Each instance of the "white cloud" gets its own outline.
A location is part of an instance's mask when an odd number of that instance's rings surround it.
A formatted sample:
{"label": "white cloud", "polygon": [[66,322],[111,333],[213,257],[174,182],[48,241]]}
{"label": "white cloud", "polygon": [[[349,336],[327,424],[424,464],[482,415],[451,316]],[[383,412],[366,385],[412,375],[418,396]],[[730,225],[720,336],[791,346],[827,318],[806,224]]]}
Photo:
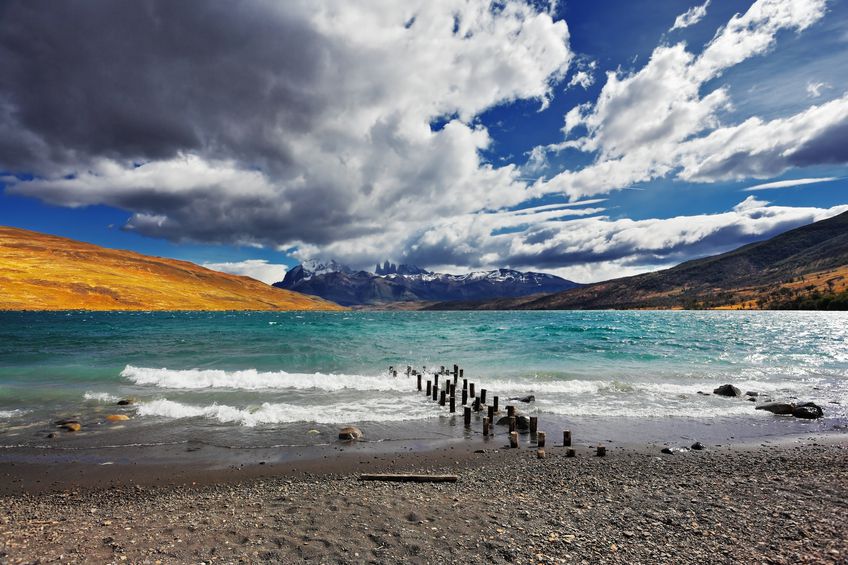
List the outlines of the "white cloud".
{"label": "white cloud", "polygon": [[692,7],[684,13],[678,16],[669,31],[673,31],[677,29],[682,29],[696,24],[702,20],[705,17],[711,0],[706,0],[706,2],[702,5]]}
{"label": "white cloud", "polygon": [[274,264],[262,259],[252,259],[238,262],[205,263],[200,265],[209,269],[226,273],[250,277],[263,282],[267,284],[271,284],[282,280],[288,268],[285,264]]}
{"label": "white cloud", "polygon": [[582,70],[575,73],[572,77],[568,84],[569,87],[579,86],[585,89],[589,88],[594,82],[594,76],[588,72]]}
{"label": "white cloud", "polygon": [[771,189],[788,188],[812,184],[829,182],[839,180],[839,177],[823,177],[819,178],[811,178],[791,179],[766,183],[759,184],[743,189],[746,192],[758,191]]}
{"label": "white cloud", "polygon": [[[106,204],[133,212],[127,227],[148,235],[180,240],[313,248],[385,234],[391,239],[438,218],[515,205],[524,199],[525,184],[514,165],[497,167],[482,160],[479,153],[492,145],[488,131],[474,119],[490,107],[516,100],[534,100],[544,108],[555,84],[563,81],[572,59],[567,25],[533,3],[518,1],[495,6],[487,0],[425,0],[363,4],[305,1],[256,3],[239,10],[221,10],[213,4],[154,2],[146,8],[91,1],[72,19],[97,21],[113,32],[81,38],[61,12],[28,10],[16,4],[3,17],[32,31],[27,37],[68,37],[55,44],[88,45],[81,54],[70,48],[50,53],[54,64],[42,68],[25,57],[27,50],[15,46],[29,70],[26,81],[13,75],[21,68],[11,61],[0,90],[0,165],[6,170],[35,173],[35,180],[15,180],[7,190],[67,206]],[[62,108],[70,99],[59,91],[91,91],[90,84],[105,75],[113,86],[102,101],[77,98],[65,116],[44,115],[43,108]],[[50,86],[52,68],[67,69],[62,87],[37,89],[38,104],[31,93],[3,92],[38,79]],[[166,54],[153,46],[158,42],[169,45]],[[28,168],[4,162],[16,158]],[[447,122],[443,127],[430,128],[436,120]],[[371,248],[370,264],[380,250]],[[20,121],[35,114],[38,121]]]}
{"label": "white cloud", "polygon": [[811,81],[807,83],[806,90],[807,93],[810,98],[817,98],[821,96],[823,89],[831,88],[830,84],[823,82]]}
{"label": "white cloud", "polygon": [[[689,52],[683,43],[657,47],[646,65],[636,73],[625,75],[611,71],[596,102],[575,107],[565,115],[564,133],[569,136],[577,132],[586,133],[543,149],[549,151],[575,150],[598,153],[595,163],[577,170],[564,170],[550,179],[542,179],[533,186],[535,194],[564,193],[575,198],[601,194],[672,174],[686,180],[701,182],[732,178],[775,176],[787,168],[804,164],[791,160],[790,153],[803,151],[805,143],[814,143],[817,134],[825,135],[826,120],[841,121],[845,116],[843,108],[845,99],[803,112],[796,116],[764,122],[755,118],[735,127],[721,126],[720,114],[731,107],[729,90],[722,85],[704,92],[704,86],[729,68],[751,57],[765,53],[773,46],[778,32],[785,29],[802,31],[823,17],[826,6],[824,0],[798,0],[791,2],[759,0],[743,15],[734,15],[697,56]],[[710,167],[716,161],[713,150],[726,156],[720,167]],[[786,143],[776,147],[771,136],[776,134]]]}

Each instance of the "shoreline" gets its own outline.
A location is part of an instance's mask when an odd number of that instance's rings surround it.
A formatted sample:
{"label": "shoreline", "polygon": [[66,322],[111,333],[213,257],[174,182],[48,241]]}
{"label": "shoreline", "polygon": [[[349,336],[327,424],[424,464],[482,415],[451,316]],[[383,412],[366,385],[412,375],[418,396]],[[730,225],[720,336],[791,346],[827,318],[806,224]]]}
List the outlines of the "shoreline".
{"label": "shoreline", "polygon": [[[304,561],[358,563],[487,561],[497,563],[549,563],[581,561],[608,563],[678,563],[733,562],[746,558],[769,563],[840,563],[848,554],[848,506],[843,495],[848,485],[848,433],[786,438],[767,445],[740,443],[663,456],[655,447],[613,446],[603,458],[595,457],[587,446],[578,446],[576,458],[566,457],[565,449],[549,440],[545,459],[537,459],[534,448],[504,449],[499,440],[478,453],[473,441],[426,452],[383,453],[352,452],[332,460],[285,467],[254,465],[239,469],[205,470],[184,476],[172,467],[164,477],[115,466],[99,467],[112,475],[112,483],[66,485],[51,492],[32,490],[0,494],[0,560],[9,563],[56,560],[148,563],[165,562]],[[456,483],[430,484],[363,482],[357,479],[362,472],[454,473],[460,477]],[[37,467],[17,467],[21,475],[36,473]],[[72,466],[57,470],[74,478]],[[87,480],[103,480],[108,475],[92,475]]]}

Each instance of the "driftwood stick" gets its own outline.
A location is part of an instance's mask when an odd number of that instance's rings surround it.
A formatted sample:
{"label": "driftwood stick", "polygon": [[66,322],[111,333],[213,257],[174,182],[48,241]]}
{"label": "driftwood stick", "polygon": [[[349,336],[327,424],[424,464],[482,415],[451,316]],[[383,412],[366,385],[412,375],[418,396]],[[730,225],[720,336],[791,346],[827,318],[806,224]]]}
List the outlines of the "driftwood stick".
{"label": "driftwood stick", "polygon": [[434,482],[455,482],[459,479],[457,475],[434,475],[412,474],[362,474],[359,480],[366,481],[381,481],[404,482],[417,482],[421,483]]}

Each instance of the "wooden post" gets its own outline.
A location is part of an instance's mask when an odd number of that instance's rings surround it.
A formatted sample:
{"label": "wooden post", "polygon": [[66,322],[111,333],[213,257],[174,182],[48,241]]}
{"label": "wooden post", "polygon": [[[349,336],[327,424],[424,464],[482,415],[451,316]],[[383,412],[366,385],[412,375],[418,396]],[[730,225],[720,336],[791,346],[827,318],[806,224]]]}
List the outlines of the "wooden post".
{"label": "wooden post", "polygon": [[463,390],[468,390],[468,381],[467,379],[463,379]]}
{"label": "wooden post", "polygon": [[491,423],[494,424],[494,413],[495,415],[494,407],[490,405],[489,407],[488,405],[488,418]]}
{"label": "wooden post", "polygon": [[484,417],[483,420],[483,433],[484,437],[489,435],[490,427],[490,420],[488,417]]}
{"label": "wooden post", "polygon": [[439,375],[437,374],[435,375],[434,376],[434,387],[437,388],[438,388],[439,384]]}
{"label": "wooden post", "polygon": [[493,405],[494,411],[495,413],[499,412],[498,400],[499,400],[498,396],[496,395],[494,396],[493,397]]}
{"label": "wooden post", "polygon": [[449,406],[449,412],[451,413],[455,413],[456,401],[456,400],[455,396],[451,395],[450,397]]}
{"label": "wooden post", "polygon": [[463,389],[462,392],[462,404],[464,407],[467,403],[468,399],[468,393],[467,389]]}
{"label": "wooden post", "polygon": [[510,417],[514,417],[515,415],[515,406],[511,405],[508,405],[507,408],[507,416]]}
{"label": "wooden post", "polygon": [[480,400],[481,404],[486,404],[487,390],[481,388],[480,393]]}
{"label": "wooden post", "polygon": [[445,406],[446,402],[446,392],[443,388],[440,392],[440,396],[439,403],[440,406]]}
{"label": "wooden post", "polygon": [[574,457],[576,456],[576,452],[573,448],[569,448],[566,453],[566,456],[569,457]]}
{"label": "wooden post", "polygon": [[475,393],[475,385],[472,381],[472,383],[469,383],[469,397],[473,398],[476,396]]}
{"label": "wooden post", "polygon": [[516,431],[516,420],[515,416],[508,416],[509,426],[509,432],[512,433]]}
{"label": "wooden post", "polygon": [[453,383],[449,383],[449,389],[450,387],[449,395],[454,398],[456,397],[456,385]]}
{"label": "wooden post", "polygon": [[419,373],[417,376],[417,390],[420,391],[422,390],[422,377]]}
{"label": "wooden post", "polygon": [[563,446],[565,447],[569,447],[572,445],[572,441],[571,432],[570,430],[564,430],[563,433]]}
{"label": "wooden post", "polygon": [[536,434],[537,430],[538,421],[538,417],[536,416],[532,416],[530,417],[529,426],[529,432],[532,434]]}
{"label": "wooden post", "polygon": [[481,410],[480,405],[480,401],[479,397],[475,397],[473,404],[472,404],[474,412],[478,412]]}
{"label": "wooden post", "polygon": [[509,434],[510,447],[513,448],[518,448],[519,444],[518,443],[518,433],[515,431],[511,431]]}
{"label": "wooden post", "polygon": [[464,369],[461,368],[459,371],[459,378],[462,378],[464,374]]}
{"label": "wooden post", "polygon": [[445,366],[441,366],[440,370],[440,374],[444,374],[445,372]]}
{"label": "wooden post", "polygon": [[597,447],[597,456],[600,457],[604,457],[606,454],[606,447],[600,444]]}
{"label": "wooden post", "polygon": [[470,428],[471,426],[471,408],[469,407],[465,407],[464,410],[464,423],[466,428]]}
{"label": "wooden post", "polygon": [[546,454],[545,453],[545,449],[543,448],[538,448],[536,454],[537,452],[537,458],[540,459],[545,459]]}
{"label": "wooden post", "polygon": [[407,376],[410,376],[412,369],[413,368],[409,365],[407,365],[407,369],[406,372]]}
{"label": "wooden post", "polygon": [[459,369],[457,364],[454,364],[453,367],[453,372],[454,376],[458,375],[458,373]]}
{"label": "wooden post", "polygon": [[537,435],[537,445],[540,449],[545,447],[546,435],[544,431],[540,431]]}
{"label": "wooden post", "polygon": [[438,396],[438,388],[435,382],[432,391],[432,400],[435,401],[437,400]]}
{"label": "wooden post", "polygon": [[429,380],[427,380],[426,383],[426,396],[429,397],[431,396],[432,386],[432,382]]}

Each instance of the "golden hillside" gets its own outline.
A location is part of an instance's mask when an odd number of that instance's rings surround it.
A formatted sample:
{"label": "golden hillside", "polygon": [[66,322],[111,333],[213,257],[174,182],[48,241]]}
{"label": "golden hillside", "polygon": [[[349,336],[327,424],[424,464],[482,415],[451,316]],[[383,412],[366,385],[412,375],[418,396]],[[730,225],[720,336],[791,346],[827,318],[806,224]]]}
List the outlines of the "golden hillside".
{"label": "golden hillside", "polygon": [[75,309],[98,310],[341,310],[340,306],[318,298],[276,288],[250,278],[216,272],[188,262],[148,256],[128,251],[109,249],[60,237],[9,227],[0,227],[0,310],[52,310]]}

